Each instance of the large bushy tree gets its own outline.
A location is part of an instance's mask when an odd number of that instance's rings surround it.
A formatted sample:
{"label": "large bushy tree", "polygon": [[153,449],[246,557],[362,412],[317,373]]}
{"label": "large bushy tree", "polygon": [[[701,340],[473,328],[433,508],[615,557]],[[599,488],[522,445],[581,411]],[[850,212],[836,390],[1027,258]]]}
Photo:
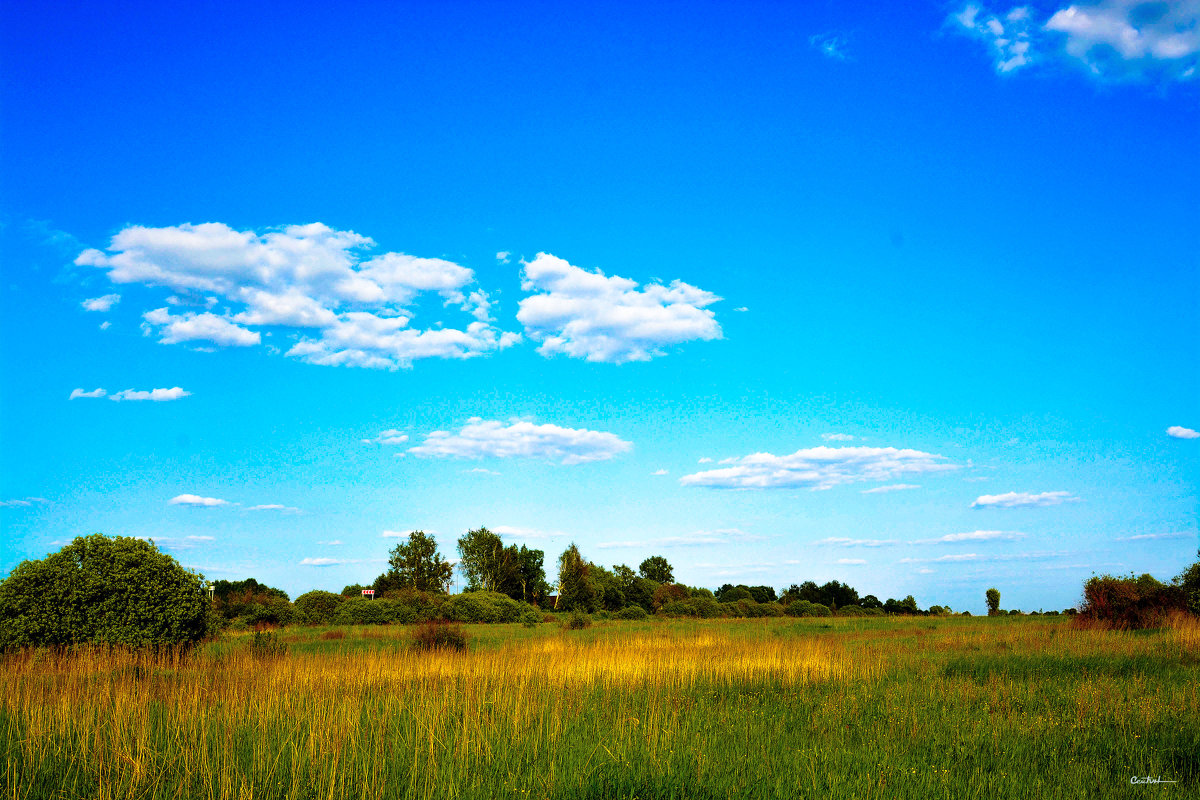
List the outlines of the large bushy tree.
{"label": "large bushy tree", "polygon": [[500,537],[485,527],[469,531],[458,539],[457,545],[461,558],[461,567],[468,580],[468,588],[472,590],[493,591],[507,593],[503,590],[517,580],[517,564],[515,563],[514,552],[505,548]]}
{"label": "large bushy tree", "polygon": [[452,574],[452,568],[449,562],[444,559],[438,550],[436,540],[422,531],[412,531],[409,536],[407,542],[399,542],[389,553],[389,570],[386,576],[394,585],[386,588],[411,588],[427,592],[443,592]]}
{"label": "large bushy tree", "polygon": [[673,568],[663,556],[650,556],[639,565],[639,572],[642,577],[660,584],[669,584],[674,583]]}
{"label": "large bushy tree", "polygon": [[555,607],[559,609],[591,611],[596,608],[596,590],[589,578],[590,564],[584,560],[575,544],[571,543],[560,556],[558,562],[558,596]]}
{"label": "large bushy tree", "polygon": [[212,627],[211,606],[202,575],[186,569],[150,542],[130,537],[112,537],[96,534],[75,539],[71,544],[41,560],[23,561],[0,585],[0,647],[61,646],[96,643],[136,646],[194,642],[206,636]]}

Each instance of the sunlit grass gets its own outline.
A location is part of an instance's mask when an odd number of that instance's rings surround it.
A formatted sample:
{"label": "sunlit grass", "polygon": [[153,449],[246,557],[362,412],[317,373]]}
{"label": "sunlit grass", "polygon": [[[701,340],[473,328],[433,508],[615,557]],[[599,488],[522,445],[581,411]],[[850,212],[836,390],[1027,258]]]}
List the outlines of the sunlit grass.
{"label": "sunlit grass", "polygon": [[229,637],[188,654],[89,650],[61,657],[37,651],[6,657],[0,686],[5,798],[678,797],[1062,797],[1123,792],[1134,774],[1171,778],[1180,797],[1200,786],[1199,628],[1193,619],[1143,634],[1073,630],[1062,619],[853,619],[612,622],[573,632],[553,626],[475,626],[467,653],[414,651],[404,627],[356,628],[335,639],[319,628],[285,631],[286,656],[256,657],[246,637]]}

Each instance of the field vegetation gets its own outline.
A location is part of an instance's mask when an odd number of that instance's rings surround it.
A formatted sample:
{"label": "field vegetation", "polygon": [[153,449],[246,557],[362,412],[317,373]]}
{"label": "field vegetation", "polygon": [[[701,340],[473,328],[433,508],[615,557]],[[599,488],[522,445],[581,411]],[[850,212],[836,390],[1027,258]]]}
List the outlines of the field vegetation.
{"label": "field vegetation", "polygon": [[[555,624],[425,625],[425,646],[415,646],[414,626],[294,627],[267,633],[230,633],[191,649],[76,648],[68,652],[29,648],[4,655],[0,697],[4,798],[704,798],[887,798],[1102,797],[1159,789],[1182,798],[1200,793],[1200,627],[1193,616],[1175,615],[1159,630],[1125,631],[1075,626],[1067,617],[861,617],[602,620],[577,629],[555,615]],[[1179,782],[1161,787],[1130,786],[1138,775]]]}

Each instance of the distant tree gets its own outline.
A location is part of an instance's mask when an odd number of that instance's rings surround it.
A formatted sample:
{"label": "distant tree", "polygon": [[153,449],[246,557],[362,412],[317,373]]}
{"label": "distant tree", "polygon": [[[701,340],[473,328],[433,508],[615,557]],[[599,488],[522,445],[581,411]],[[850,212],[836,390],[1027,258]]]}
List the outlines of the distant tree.
{"label": "distant tree", "polygon": [[885,612],[889,614],[914,615],[921,613],[915,600],[912,595],[908,595],[902,600],[898,600],[890,598],[884,603],[883,608]]}
{"label": "distant tree", "polygon": [[985,593],[988,612],[989,617],[999,615],[1000,593],[996,588],[989,588]]}
{"label": "distant tree", "polygon": [[470,531],[458,540],[458,548],[461,558],[461,566],[468,580],[468,589],[500,592],[510,594],[514,585],[519,583],[515,550],[505,548],[500,537],[484,527]]}
{"label": "distant tree", "polygon": [[681,584],[662,584],[655,591],[652,600],[652,608],[657,611],[667,604],[686,599],[689,595],[688,587]]}
{"label": "distant tree", "polygon": [[883,609],[883,603],[875,596],[871,594],[868,594],[860,600],[859,605],[865,609]]}
{"label": "distant tree", "polygon": [[[516,563],[517,582],[520,587],[520,595],[510,595],[517,599],[532,603],[541,601],[549,592],[549,587],[545,578],[544,560],[545,556],[542,550],[531,549],[523,545],[514,554],[513,559]],[[508,550],[513,550],[517,546],[511,545]]]}
{"label": "distant tree", "polygon": [[724,584],[718,591],[716,595],[717,599],[721,602],[728,603],[733,603],[742,600],[755,600],[750,588],[744,585],[733,586],[729,584]]}
{"label": "distant tree", "polygon": [[0,648],[28,646],[58,646],[89,643],[137,646],[193,642],[204,638],[212,629],[211,605],[202,575],[186,569],[150,542],[130,537],[112,537],[96,534],[74,539],[72,543],[41,560],[22,561],[0,585]]}
{"label": "distant tree", "polygon": [[618,564],[613,567],[613,572],[621,582],[623,588],[629,587],[637,577],[637,573],[630,567],[624,564]]}
{"label": "distant tree", "polygon": [[294,621],[296,613],[285,591],[263,584],[252,577],[238,581],[218,580],[212,584],[213,609],[224,620],[240,619],[249,624],[260,623],[281,624]]}
{"label": "distant tree", "polygon": [[341,594],[344,597],[356,597],[360,596],[362,590],[371,587],[360,584],[352,584],[346,586],[342,589]]}
{"label": "distant tree", "polygon": [[598,607],[610,611],[618,611],[626,606],[626,598],[620,578],[610,571],[599,565],[588,564],[588,580],[592,583],[593,593],[596,598]]}
{"label": "distant tree", "polygon": [[1194,615],[1200,615],[1200,548],[1197,552],[1198,560],[1186,569],[1174,579],[1173,583],[1181,589],[1188,612]]}
{"label": "distant tree", "polygon": [[770,586],[751,586],[747,587],[756,603],[767,603],[774,602],[778,599],[774,588]]}
{"label": "distant tree", "polygon": [[626,602],[631,605],[637,605],[648,612],[653,611],[653,595],[660,585],[653,581],[635,576],[629,584],[623,587]]}
{"label": "distant tree", "polygon": [[569,611],[580,610],[585,612],[594,610],[596,605],[595,589],[589,579],[589,563],[584,560],[575,544],[571,543],[558,559],[558,590],[555,608]]}
{"label": "distant tree", "polygon": [[[385,587],[388,589],[412,588],[423,592],[443,592],[452,574],[452,568],[449,562],[444,559],[437,548],[436,540],[422,531],[412,531],[407,542],[398,542],[389,553],[389,575],[397,585]],[[376,585],[376,590],[380,592],[380,587]]]}
{"label": "distant tree", "polygon": [[315,590],[301,595],[295,599],[294,606],[301,616],[303,621],[312,624],[325,624],[331,621],[335,612],[340,604],[345,601],[345,597],[325,591]]}
{"label": "distant tree", "polygon": [[651,556],[639,564],[639,572],[641,577],[662,584],[674,583],[673,568],[663,556]]}

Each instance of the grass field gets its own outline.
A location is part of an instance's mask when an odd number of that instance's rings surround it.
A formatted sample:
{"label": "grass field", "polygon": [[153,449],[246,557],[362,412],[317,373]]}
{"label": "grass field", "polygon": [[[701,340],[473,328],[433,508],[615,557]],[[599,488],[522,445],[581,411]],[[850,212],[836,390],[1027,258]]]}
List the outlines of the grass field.
{"label": "grass field", "polygon": [[[1075,631],[1062,618],[970,617],[609,622],[572,632],[555,625],[470,627],[468,653],[413,652],[406,627],[296,630],[281,632],[289,652],[279,657],[256,656],[243,635],[170,656],[93,651],[58,658],[44,652],[7,656],[0,684],[4,798],[948,798],[1157,796],[1200,797],[1200,628],[1193,619],[1156,632]],[[1178,781],[1173,784],[1130,784],[1133,777]]]}

